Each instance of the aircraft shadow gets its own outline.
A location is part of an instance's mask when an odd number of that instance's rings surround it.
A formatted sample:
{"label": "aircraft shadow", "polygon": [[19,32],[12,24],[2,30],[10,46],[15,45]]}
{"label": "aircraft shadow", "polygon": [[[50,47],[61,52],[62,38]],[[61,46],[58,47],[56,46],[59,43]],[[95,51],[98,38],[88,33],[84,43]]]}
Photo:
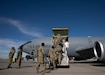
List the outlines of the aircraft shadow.
{"label": "aircraft shadow", "polygon": [[50,70],[45,70],[47,71],[43,70],[38,73],[43,73],[41,74],[46,73],[50,73],[52,71]]}
{"label": "aircraft shadow", "polygon": [[70,64],[76,64],[80,63],[83,64],[81,63],[86,64],[90,64],[91,66],[104,67],[105,67],[105,63],[94,61],[85,62],[81,62],[77,61],[79,62],[73,62]]}
{"label": "aircraft shadow", "polygon": [[[36,66],[21,66],[21,68],[27,68],[34,67]],[[6,70],[8,68],[0,68],[0,70]],[[11,69],[15,68],[18,69],[18,67],[11,67]]]}
{"label": "aircraft shadow", "polygon": [[27,68],[34,67],[36,66],[21,66],[21,68]]}
{"label": "aircraft shadow", "polygon": [[105,67],[105,63],[101,63],[97,62],[99,63],[93,63],[92,66],[103,67]]}

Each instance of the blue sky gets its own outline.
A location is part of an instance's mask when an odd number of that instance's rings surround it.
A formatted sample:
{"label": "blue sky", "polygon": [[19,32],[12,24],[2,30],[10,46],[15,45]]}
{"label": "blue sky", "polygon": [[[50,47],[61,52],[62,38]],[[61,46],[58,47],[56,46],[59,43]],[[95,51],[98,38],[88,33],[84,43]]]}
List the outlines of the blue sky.
{"label": "blue sky", "polygon": [[105,36],[105,0],[0,0],[0,58],[8,57],[8,54],[11,47],[13,46],[17,49],[20,45],[32,39],[38,38],[41,37],[47,37],[52,36],[52,32],[51,29],[55,27],[68,27],[69,29],[69,36]]}

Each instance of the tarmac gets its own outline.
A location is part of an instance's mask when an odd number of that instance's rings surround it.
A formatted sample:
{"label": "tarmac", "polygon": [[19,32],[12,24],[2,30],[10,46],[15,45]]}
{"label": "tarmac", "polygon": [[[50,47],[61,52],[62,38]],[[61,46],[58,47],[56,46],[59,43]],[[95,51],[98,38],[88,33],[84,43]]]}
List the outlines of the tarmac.
{"label": "tarmac", "polygon": [[45,72],[43,66],[41,66],[40,71],[40,73],[36,73],[35,67],[36,65],[35,61],[31,61],[33,60],[25,61],[27,60],[22,61],[22,64],[20,69],[17,68],[17,63],[13,63],[11,66],[13,67],[8,69],[7,68],[7,67],[9,60],[5,59],[0,59],[0,75],[105,75],[105,63],[97,63],[93,62],[81,61],[74,61],[70,63],[70,67],[68,68],[63,68],[65,67],[58,68],[55,70],[47,70],[49,71]]}

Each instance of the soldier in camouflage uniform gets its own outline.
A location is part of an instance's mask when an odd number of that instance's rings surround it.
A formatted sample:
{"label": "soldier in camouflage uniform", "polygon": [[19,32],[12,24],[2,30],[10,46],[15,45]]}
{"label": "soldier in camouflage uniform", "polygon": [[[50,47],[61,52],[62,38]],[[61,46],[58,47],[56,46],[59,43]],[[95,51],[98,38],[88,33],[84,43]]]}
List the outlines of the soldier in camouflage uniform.
{"label": "soldier in camouflage uniform", "polygon": [[49,50],[48,55],[50,58],[50,69],[52,64],[53,65],[53,69],[56,69],[56,63],[55,65],[56,56],[54,46],[51,46],[53,47]]}
{"label": "soldier in camouflage uniform", "polygon": [[57,34],[56,38],[54,38],[54,45],[56,53],[57,61],[58,59],[59,64],[61,64],[62,52],[62,45],[61,47],[62,43],[62,39],[61,34]]}
{"label": "soldier in camouflage uniform", "polygon": [[56,38],[54,38],[54,47],[56,47],[60,44],[62,43],[62,38],[60,34],[57,34]]}
{"label": "soldier in camouflage uniform", "polygon": [[43,42],[39,48],[38,47],[37,54],[37,63],[36,70],[38,74],[39,72],[39,68],[42,63],[45,69],[46,72],[46,65],[44,61],[45,57],[44,44]]}
{"label": "soldier in camouflage uniform", "polygon": [[17,58],[18,68],[22,67],[21,66],[22,56],[22,48],[20,47],[19,46],[17,54]]}
{"label": "soldier in camouflage uniform", "polygon": [[55,47],[56,54],[57,60],[58,58],[58,63],[61,64],[62,54],[62,47],[60,43],[59,45],[57,45],[56,49]]}
{"label": "soldier in camouflage uniform", "polygon": [[7,68],[10,68],[12,63],[15,51],[15,48],[13,46],[9,53],[9,64]]}
{"label": "soldier in camouflage uniform", "polygon": [[21,66],[22,56],[22,48],[20,47],[19,46],[17,54],[17,58],[18,68],[22,67]]}

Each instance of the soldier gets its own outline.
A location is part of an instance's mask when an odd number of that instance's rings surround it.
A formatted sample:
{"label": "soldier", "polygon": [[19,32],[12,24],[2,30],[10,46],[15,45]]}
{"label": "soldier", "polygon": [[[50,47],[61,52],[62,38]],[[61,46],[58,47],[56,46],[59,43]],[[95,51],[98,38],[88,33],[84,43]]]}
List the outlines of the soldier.
{"label": "soldier", "polygon": [[7,68],[10,68],[12,63],[15,51],[15,48],[13,46],[9,53],[9,64]]}
{"label": "soldier", "polygon": [[18,68],[22,67],[21,66],[22,56],[22,48],[20,47],[19,46],[17,54],[17,58]]}
{"label": "soldier", "polygon": [[57,60],[58,58],[59,66],[61,64],[62,54],[62,45],[60,44],[58,45],[57,46],[55,49]]}
{"label": "soldier", "polygon": [[52,64],[53,66],[54,71],[56,68],[55,62],[56,58],[56,56],[54,46],[51,46],[53,47],[49,50],[48,55],[50,58],[50,69]]}
{"label": "soldier", "polygon": [[56,46],[62,43],[62,38],[60,34],[59,35],[58,33],[56,38],[54,38],[54,47],[58,47]]}
{"label": "soldier", "polygon": [[44,47],[44,43],[43,42],[39,48],[38,47],[37,54],[37,63],[36,70],[38,74],[39,72],[39,68],[42,63],[45,69],[46,72],[46,65],[44,61],[45,57]]}

